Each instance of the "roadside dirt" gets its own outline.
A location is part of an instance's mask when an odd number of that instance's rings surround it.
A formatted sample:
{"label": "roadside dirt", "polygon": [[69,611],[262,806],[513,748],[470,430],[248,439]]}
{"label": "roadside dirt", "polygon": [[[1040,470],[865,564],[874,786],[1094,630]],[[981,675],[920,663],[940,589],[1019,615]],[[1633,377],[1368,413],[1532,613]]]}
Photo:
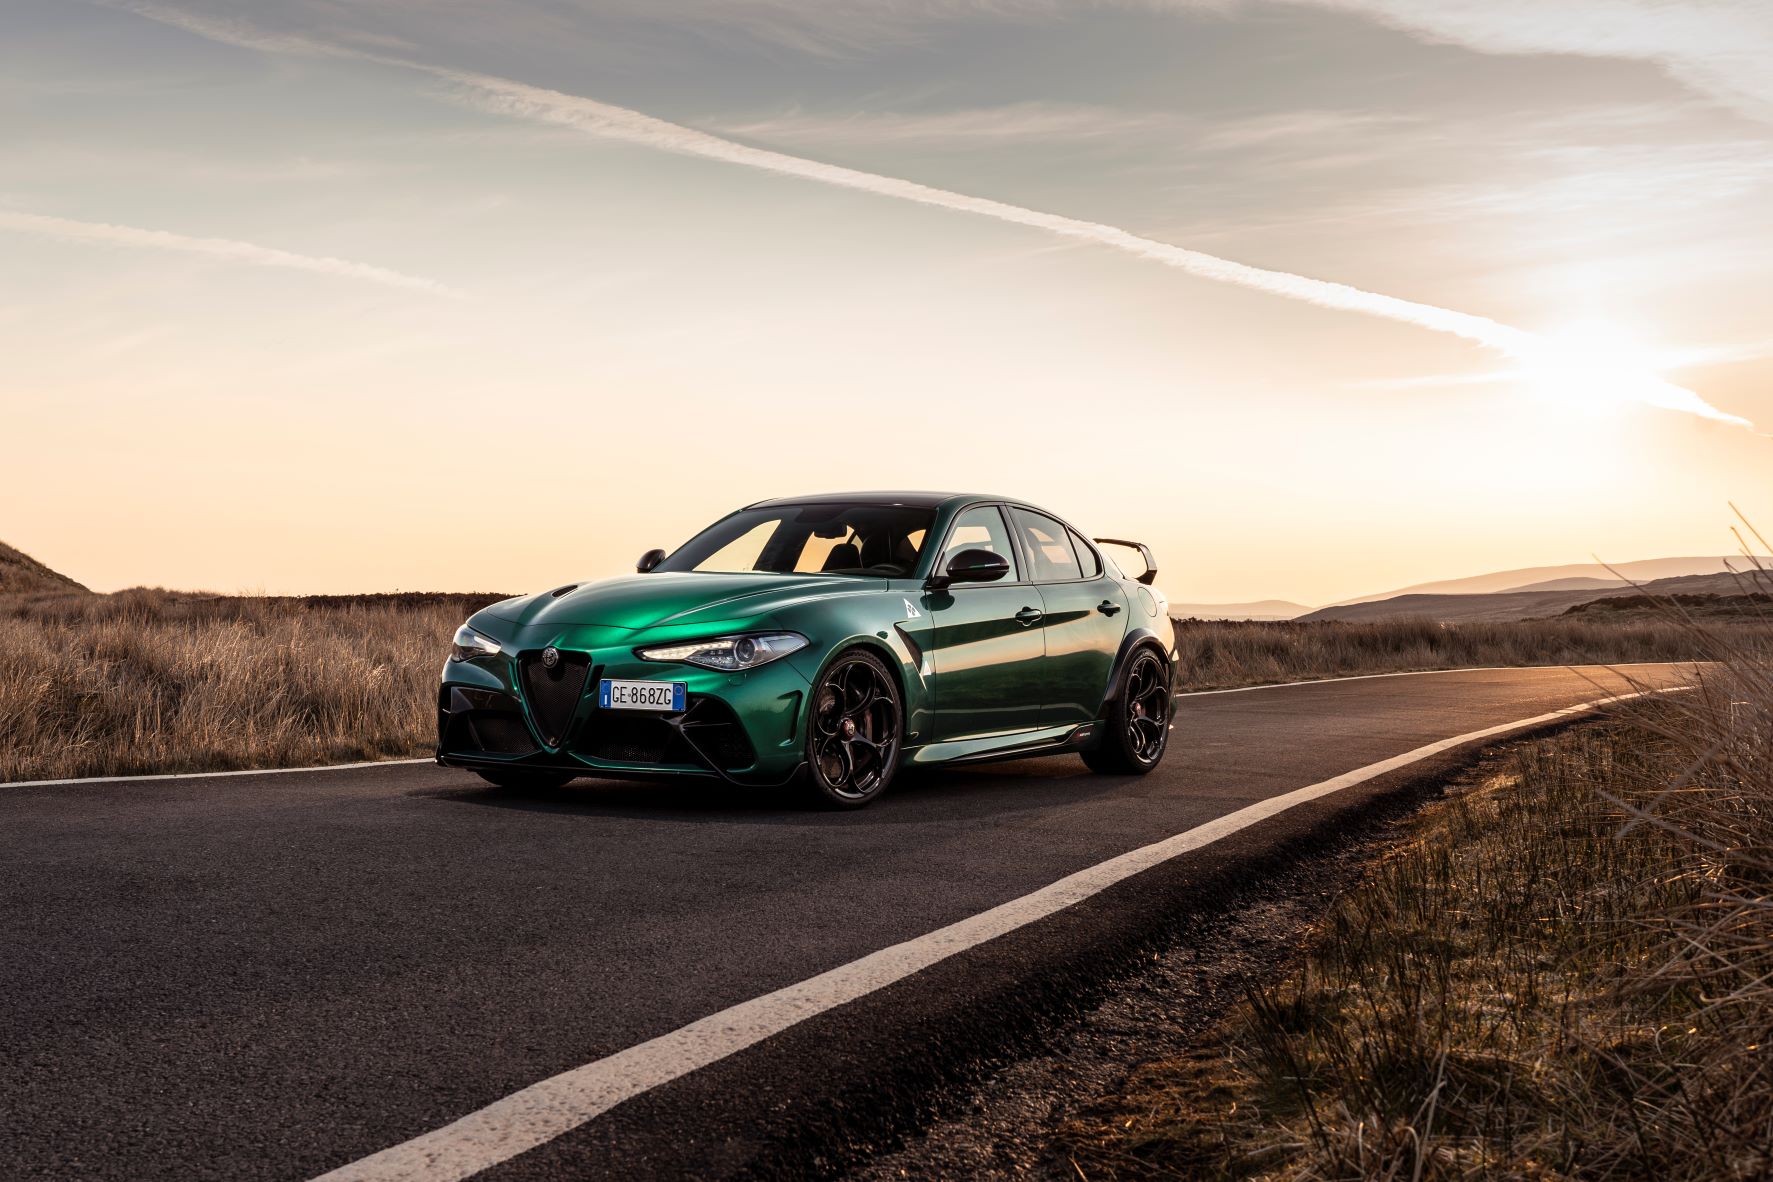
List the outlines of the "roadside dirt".
{"label": "roadside dirt", "polygon": [[901,1146],[841,1175],[850,1182],[896,1182],[901,1179],[1088,1180],[1066,1154],[1057,1130],[1113,1095],[1136,1067],[1153,1060],[1183,1056],[1253,986],[1277,976],[1306,945],[1314,924],[1335,896],[1358,879],[1366,865],[1400,837],[1399,819],[1422,801],[1487,774],[1515,743],[1484,750],[1475,762],[1321,856],[1298,862],[1221,922],[1178,934],[1134,971],[1120,975],[1099,1006],[1050,1034],[1043,1051],[999,1067],[975,1087],[936,1096],[930,1108],[935,1119]]}

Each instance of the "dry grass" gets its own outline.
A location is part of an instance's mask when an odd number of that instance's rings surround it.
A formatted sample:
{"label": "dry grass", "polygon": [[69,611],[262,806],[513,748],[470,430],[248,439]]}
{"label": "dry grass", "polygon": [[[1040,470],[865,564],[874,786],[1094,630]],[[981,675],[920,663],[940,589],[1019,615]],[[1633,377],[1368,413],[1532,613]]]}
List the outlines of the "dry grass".
{"label": "dry grass", "polygon": [[1118,1097],[1066,1131],[1076,1173],[1089,1180],[1170,1177],[1241,1179],[1623,1178],[1676,1182],[1773,1177],[1773,676],[1768,647],[1698,635],[1716,666],[1699,694],[1660,700],[1625,717],[1517,749],[1501,773],[1417,815],[1404,842],[1333,906],[1293,973],[1259,990],[1188,1058],[1144,1067]]}
{"label": "dry grass", "polygon": [[[1651,618],[1571,618],[1444,625],[1426,619],[1379,622],[1243,622],[1183,620],[1173,622],[1181,653],[1184,689],[1211,689],[1322,677],[1495,665],[1619,664],[1696,659],[1708,649],[1689,623],[1665,607]],[[1744,641],[1773,640],[1773,608],[1723,625]]]}
{"label": "dry grass", "polygon": [[469,613],[498,596],[381,596],[292,599],[176,595],[162,591],[134,591],[108,595],[61,594],[0,598],[0,780],[301,765],[426,755],[434,742],[434,686],[452,631]]}
{"label": "dry grass", "polygon": [[[139,590],[110,595],[60,594],[0,596],[0,780],[287,766],[427,755],[433,744],[434,681],[455,625],[497,595],[414,595],[290,598],[206,596]],[[1179,623],[1185,688],[1198,689],[1371,672],[1477,665],[1684,659],[1697,655],[1691,636],[1667,622],[1624,621],[1543,621],[1444,628],[1428,622],[1279,624]],[[1740,626],[1773,635],[1772,623]]]}

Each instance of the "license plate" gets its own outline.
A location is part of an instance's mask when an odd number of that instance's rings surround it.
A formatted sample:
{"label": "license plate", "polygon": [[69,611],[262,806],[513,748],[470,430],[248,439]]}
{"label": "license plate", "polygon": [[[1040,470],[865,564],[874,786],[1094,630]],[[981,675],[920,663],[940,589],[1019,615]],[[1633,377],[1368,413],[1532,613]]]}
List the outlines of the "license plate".
{"label": "license plate", "polygon": [[622,680],[604,679],[600,681],[599,706],[606,709],[647,710],[665,712],[682,712],[686,707],[687,683],[649,680]]}

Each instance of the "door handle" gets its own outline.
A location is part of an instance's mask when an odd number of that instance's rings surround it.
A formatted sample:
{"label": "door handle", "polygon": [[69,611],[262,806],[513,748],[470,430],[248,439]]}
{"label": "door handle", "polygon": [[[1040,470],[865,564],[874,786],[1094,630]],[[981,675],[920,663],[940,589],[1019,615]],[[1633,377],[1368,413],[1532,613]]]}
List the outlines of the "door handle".
{"label": "door handle", "polygon": [[1107,616],[1112,616],[1122,610],[1120,605],[1115,603],[1111,600],[1105,599],[1102,603],[1098,605],[1098,610]]}
{"label": "door handle", "polygon": [[1014,617],[1019,623],[1026,627],[1039,622],[1044,616],[1044,611],[1031,607],[1024,607]]}

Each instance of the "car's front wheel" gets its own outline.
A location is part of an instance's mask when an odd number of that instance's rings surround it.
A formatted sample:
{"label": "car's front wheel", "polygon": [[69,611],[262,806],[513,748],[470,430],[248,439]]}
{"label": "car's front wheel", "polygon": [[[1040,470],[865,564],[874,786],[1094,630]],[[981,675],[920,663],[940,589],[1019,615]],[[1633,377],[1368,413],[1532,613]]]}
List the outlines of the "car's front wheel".
{"label": "car's front wheel", "polygon": [[548,791],[562,787],[574,778],[571,774],[539,771],[531,769],[501,769],[497,770],[478,770],[477,775],[498,788],[516,791]]}
{"label": "car's front wheel", "polygon": [[1110,774],[1143,774],[1158,766],[1166,749],[1170,731],[1171,703],[1171,673],[1169,663],[1157,649],[1148,646],[1135,652],[1123,670],[1116,697],[1106,713],[1106,731],[1094,746],[1083,753],[1086,764],[1095,772]]}
{"label": "car's front wheel", "polygon": [[808,786],[816,802],[832,808],[856,808],[865,805],[884,792],[896,772],[901,750],[902,708],[897,683],[884,662],[863,648],[844,651],[828,666],[812,694],[807,743]]}

